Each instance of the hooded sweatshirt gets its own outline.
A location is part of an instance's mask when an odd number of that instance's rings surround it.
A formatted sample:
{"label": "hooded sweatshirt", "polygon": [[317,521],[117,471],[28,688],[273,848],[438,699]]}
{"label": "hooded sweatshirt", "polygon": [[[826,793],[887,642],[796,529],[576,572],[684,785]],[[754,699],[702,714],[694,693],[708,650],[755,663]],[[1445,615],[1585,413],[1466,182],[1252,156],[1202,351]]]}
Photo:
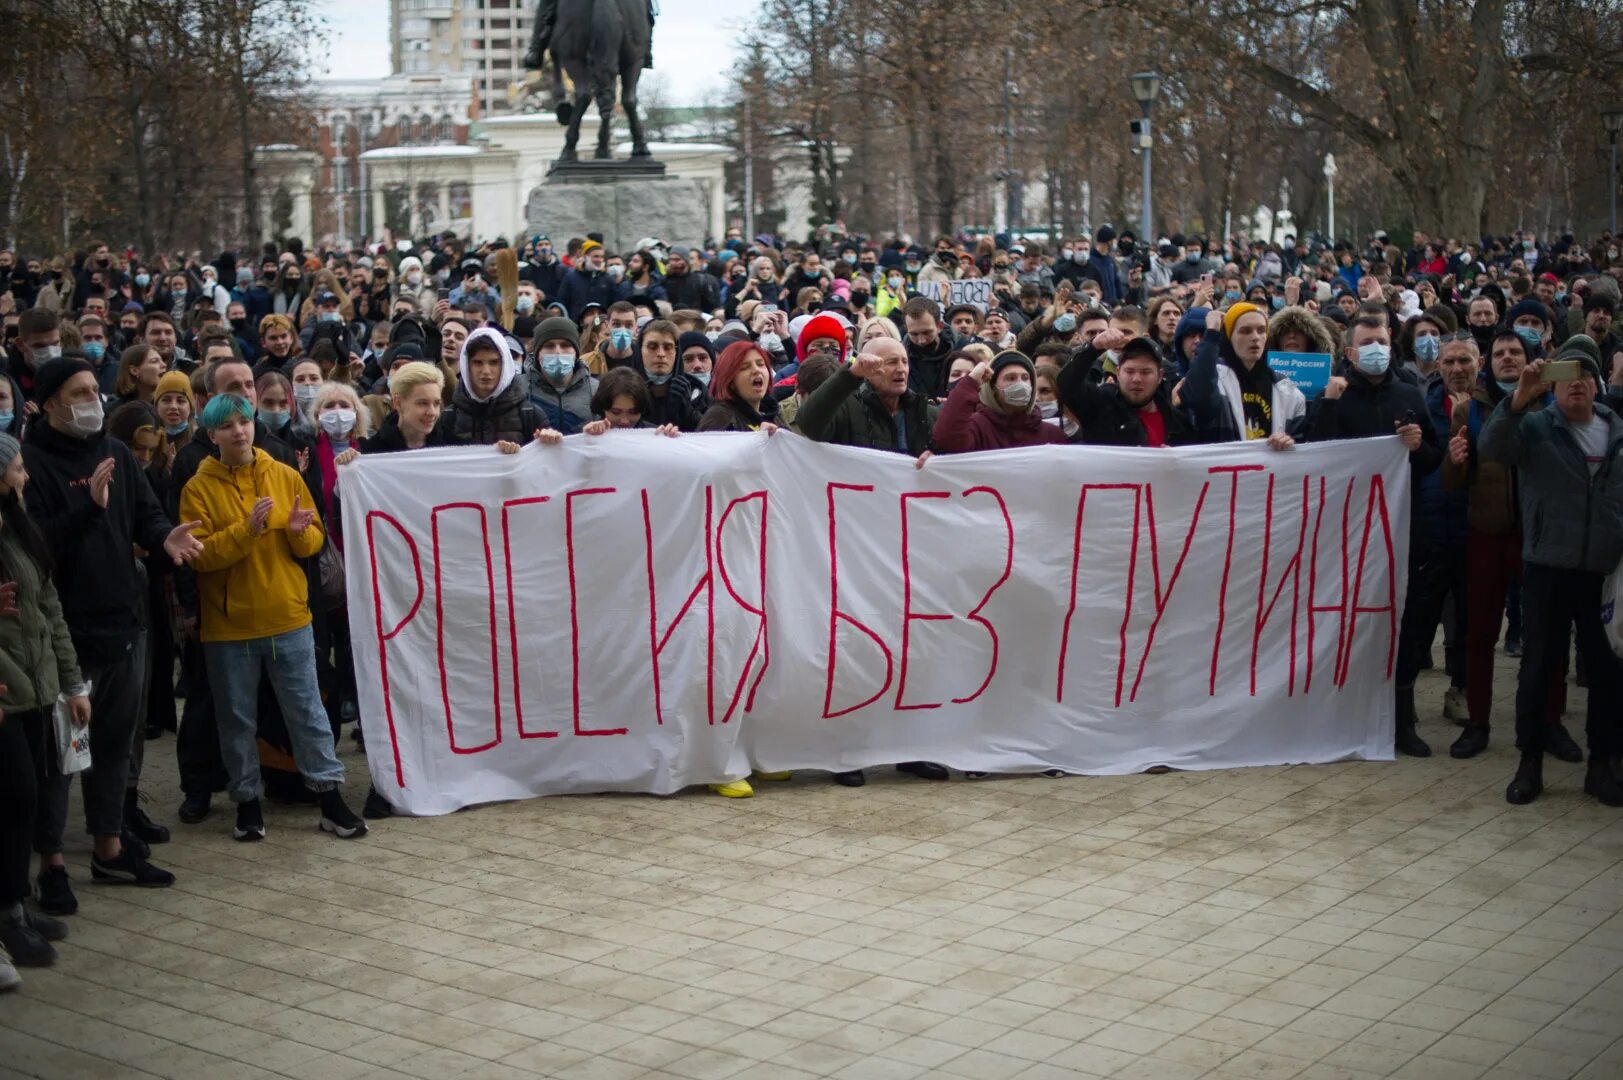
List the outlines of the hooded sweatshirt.
{"label": "hooded sweatshirt", "polygon": [[[528,399],[525,381],[520,376],[517,362],[504,335],[496,329],[485,327],[472,332],[463,344],[458,360],[459,378],[451,408],[444,421],[452,443],[463,445],[491,445],[499,441],[527,444],[541,425],[539,415]],[[485,397],[477,396],[472,388],[468,359],[470,348],[495,346],[502,361],[501,375],[493,392]]]}
{"label": "hooded sweatshirt", "polygon": [[[316,505],[300,475],[257,448],[252,463],[231,467],[212,457],[204,460],[180,497],[183,517],[203,523],[192,533],[205,547],[192,563],[199,584],[200,636],[203,642],[243,641],[275,636],[301,629],[312,622],[308,604],[309,580],[301,560],[317,555],[326,539],[319,513],[298,536],[288,530],[289,513],[296,498],[302,508],[314,509]],[[248,524],[256,500],[269,495],[276,504],[259,536],[251,535]]]}

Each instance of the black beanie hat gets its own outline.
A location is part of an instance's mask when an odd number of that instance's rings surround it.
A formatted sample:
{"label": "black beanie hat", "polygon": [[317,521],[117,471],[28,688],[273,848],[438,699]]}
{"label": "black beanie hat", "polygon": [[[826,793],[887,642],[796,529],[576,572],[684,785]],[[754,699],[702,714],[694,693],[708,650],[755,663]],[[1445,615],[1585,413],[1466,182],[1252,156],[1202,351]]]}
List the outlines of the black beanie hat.
{"label": "black beanie hat", "polygon": [[1523,316],[1531,316],[1539,318],[1546,328],[1553,326],[1553,319],[1549,309],[1540,301],[1529,297],[1513,305],[1505,315],[1504,322],[1506,326],[1513,326],[1517,318]]}
{"label": "black beanie hat", "polygon": [[679,360],[690,347],[703,347],[710,356],[712,363],[716,360],[716,353],[715,346],[704,332],[689,331],[681,334],[677,342],[677,356]]}
{"label": "black beanie hat", "polygon": [[80,372],[95,374],[95,369],[85,358],[78,356],[62,356],[46,362],[36,370],[34,381],[35,400],[40,403],[46,402],[58,392],[67,381]]}
{"label": "black beanie hat", "polygon": [[1035,380],[1035,367],[1031,359],[1017,350],[1007,349],[997,354],[991,365],[993,381],[995,382],[997,375],[1006,367],[1017,364],[1024,368],[1033,381]]}
{"label": "black beanie hat", "polygon": [[543,344],[554,340],[567,340],[578,353],[580,346],[579,329],[573,320],[563,317],[553,317],[544,320],[537,326],[532,339],[534,347],[538,351]]}

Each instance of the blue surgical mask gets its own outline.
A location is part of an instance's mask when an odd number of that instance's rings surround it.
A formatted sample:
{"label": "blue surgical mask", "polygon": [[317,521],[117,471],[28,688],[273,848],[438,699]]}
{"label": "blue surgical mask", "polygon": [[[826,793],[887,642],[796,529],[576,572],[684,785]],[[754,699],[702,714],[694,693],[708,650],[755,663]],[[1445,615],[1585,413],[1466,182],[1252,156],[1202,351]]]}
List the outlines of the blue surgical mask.
{"label": "blue surgical mask", "polygon": [[1425,335],[1414,338],[1414,352],[1417,359],[1427,363],[1436,361],[1440,353],[1440,338],[1434,335]]}
{"label": "blue surgical mask", "polygon": [[1388,370],[1390,362],[1390,346],[1377,342],[1371,342],[1359,348],[1356,363],[1359,370],[1368,375],[1382,375]]}
{"label": "blue surgical mask", "polygon": [[1541,346],[1542,340],[1542,334],[1539,330],[1529,327],[1518,326],[1513,328],[1515,333],[1530,350]]}
{"label": "blue surgical mask", "polygon": [[144,272],[135,274],[135,282],[137,286],[144,289],[149,286],[151,279],[150,275]]}
{"label": "blue surgical mask", "polygon": [[105,342],[84,342],[81,348],[87,360],[94,364],[99,364],[104,357],[106,349]]}
{"label": "blue surgical mask", "polygon": [[[287,410],[257,408],[257,416],[272,430],[278,430],[288,421],[290,414]],[[170,432],[170,434],[177,434],[177,432]]]}
{"label": "blue surgical mask", "polygon": [[545,354],[542,358],[542,371],[549,378],[556,381],[561,381],[573,372],[576,361],[573,355],[567,354]]}
{"label": "blue surgical mask", "polygon": [[15,420],[15,410],[0,412],[0,429],[9,428]]}
{"label": "blue surgical mask", "polygon": [[[177,437],[187,432],[190,427],[189,421],[181,421],[174,424],[164,424],[164,430],[166,435],[172,438]],[[284,419],[287,414],[283,413]],[[265,415],[261,413],[262,418]]]}
{"label": "blue surgical mask", "polygon": [[782,352],[783,344],[781,336],[774,332],[768,331],[759,335],[757,342],[761,349],[769,353]]}
{"label": "blue surgical mask", "polygon": [[672,376],[672,371],[657,375],[650,373],[646,375],[646,382],[652,386],[658,386],[667,384],[670,380]]}
{"label": "blue surgical mask", "polygon": [[527,294],[518,296],[515,302],[515,311],[520,314],[529,314],[534,308],[535,302],[533,297]]}
{"label": "blue surgical mask", "polygon": [[1069,312],[1060,315],[1055,319],[1054,326],[1055,331],[1061,334],[1069,334],[1075,331],[1077,323],[1076,316]]}
{"label": "blue surgical mask", "polygon": [[692,372],[688,373],[688,377],[696,381],[700,386],[707,387],[710,381],[711,372],[706,371],[701,372]]}
{"label": "blue surgical mask", "polygon": [[1277,311],[1282,310],[1284,306],[1284,301],[1282,297],[1275,296],[1271,298],[1270,303],[1272,310]]}
{"label": "blue surgical mask", "polygon": [[339,311],[322,311],[319,317],[319,321],[326,323],[336,323],[342,321],[342,313]]}
{"label": "blue surgical mask", "polygon": [[1243,294],[1236,290],[1226,290],[1224,294],[1224,300],[1230,304],[1238,302],[1243,299]]}
{"label": "blue surgical mask", "polygon": [[1201,258],[1201,253],[1197,250],[1190,250],[1185,253],[1185,259],[1188,263],[1193,264],[1200,262]]}
{"label": "blue surgical mask", "polygon": [[319,389],[318,385],[308,384],[294,385],[295,401],[302,410],[307,410],[313,405]]}
{"label": "blue surgical mask", "polygon": [[1508,381],[1500,380],[1496,380],[1496,384],[1502,392],[1508,395],[1514,393],[1519,385],[1517,380]]}
{"label": "blue surgical mask", "polygon": [[617,328],[610,332],[610,347],[616,351],[621,352],[628,351],[632,345],[633,335],[629,329]]}

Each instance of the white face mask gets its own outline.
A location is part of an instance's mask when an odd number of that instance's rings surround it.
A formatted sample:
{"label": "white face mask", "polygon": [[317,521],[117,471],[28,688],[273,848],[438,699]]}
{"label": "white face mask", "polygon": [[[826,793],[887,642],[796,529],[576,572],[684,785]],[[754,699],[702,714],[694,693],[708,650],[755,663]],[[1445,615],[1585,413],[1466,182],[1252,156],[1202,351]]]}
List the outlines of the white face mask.
{"label": "white face mask", "polygon": [[87,403],[76,403],[71,406],[71,417],[69,425],[73,432],[81,437],[87,438],[96,434],[103,428],[104,412],[100,398]]}
{"label": "white face mask", "polygon": [[338,439],[345,438],[353,430],[356,420],[356,411],[346,408],[328,410],[320,414],[320,425],[330,439]]}

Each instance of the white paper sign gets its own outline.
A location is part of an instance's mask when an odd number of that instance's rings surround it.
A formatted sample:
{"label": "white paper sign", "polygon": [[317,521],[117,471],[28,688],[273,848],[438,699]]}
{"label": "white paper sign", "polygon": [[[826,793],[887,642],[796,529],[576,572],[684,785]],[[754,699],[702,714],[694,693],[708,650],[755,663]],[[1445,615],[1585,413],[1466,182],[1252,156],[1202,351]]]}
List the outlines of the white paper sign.
{"label": "white paper sign", "polygon": [[796,436],[613,433],[505,456],[487,447],[363,457],[342,474],[351,629],[372,778],[393,804],[416,814],[533,795],[614,790],[665,793],[762,769],[849,769],[918,759],[991,772],[1125,773],[1160,764],[1190,769],[1392,756],[1392,682],[1407,560],[1408,461],[1397,438],[1269,450],[1257,443],[1170,450],[1052,447],[933,458],[920,470],[905,456],[820,445]]}

